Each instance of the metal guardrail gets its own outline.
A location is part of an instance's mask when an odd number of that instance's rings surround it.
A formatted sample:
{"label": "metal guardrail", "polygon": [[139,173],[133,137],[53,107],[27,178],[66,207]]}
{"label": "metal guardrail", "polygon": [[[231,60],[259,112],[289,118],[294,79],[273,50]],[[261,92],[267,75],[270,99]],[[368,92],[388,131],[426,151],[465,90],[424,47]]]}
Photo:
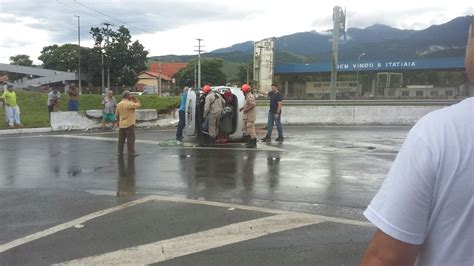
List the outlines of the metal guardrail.
{"label": "metal guardrail", "polygon": [[[355,105],[364,106],[381,106],[385,105],[392,106],[448,106],[462,101],[462,99],[428,99],[426,100],[335,100],[337,101],[329,100],[284,100],[284,105],[298,105],[305,106],[303,105],[314,106],[351,106]],[[261,106],[264,105],[268,105],[268,99],[266,100],[257,100],[257,104]]]}

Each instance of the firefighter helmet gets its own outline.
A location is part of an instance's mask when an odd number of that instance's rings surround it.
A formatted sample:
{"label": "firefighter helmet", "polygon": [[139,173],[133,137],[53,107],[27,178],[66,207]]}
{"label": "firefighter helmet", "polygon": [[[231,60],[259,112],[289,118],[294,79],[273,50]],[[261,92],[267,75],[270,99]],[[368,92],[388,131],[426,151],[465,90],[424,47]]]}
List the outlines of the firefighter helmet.
{"label": "firefighter helmet", "polygon": [[241,90],[245,93],[247,93],[251,91],[251,86],[248,84],[243,84],[241,88]]}
{"label": "firefighter helmet", "polygon": [[211,91],[211,87],[209,85],[205,85],[202,90],[203,92],[203,93],[207,94],[208,93]]}

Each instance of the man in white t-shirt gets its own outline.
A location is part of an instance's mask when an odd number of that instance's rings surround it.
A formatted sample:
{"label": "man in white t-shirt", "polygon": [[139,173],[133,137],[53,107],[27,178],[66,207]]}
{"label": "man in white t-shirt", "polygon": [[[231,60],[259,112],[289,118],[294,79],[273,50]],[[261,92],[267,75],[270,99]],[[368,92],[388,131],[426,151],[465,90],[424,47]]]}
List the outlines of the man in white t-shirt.
{"label": "man in white t-shirt", "polygon": [[[362,265],[451,265],[474,265],[474,96],[455,105],[432,112],[421,119],[410,131],[381,188],[368,207],[364,214],[378,229],[363,258]],[[474,20],[471,24],[466,52],[466,71],[472,85],[474,85]]]}

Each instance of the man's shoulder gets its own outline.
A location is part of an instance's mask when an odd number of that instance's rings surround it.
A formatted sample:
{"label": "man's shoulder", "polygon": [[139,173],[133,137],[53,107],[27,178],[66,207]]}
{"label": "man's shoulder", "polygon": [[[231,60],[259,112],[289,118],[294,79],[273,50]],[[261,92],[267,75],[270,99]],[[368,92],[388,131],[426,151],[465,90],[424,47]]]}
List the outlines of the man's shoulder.
{"label": "man's shoulder", "polygon": [[282,101],[283,97],[283,95],[278,91],[275,92],[269,97],[273,100],[280,101]]}
{"label": "man's shoulder", "polygon": [[472,113],[474,109],[474,97],[470,97],[456,104],[433,111],[424,116],[417,124],[418,125],[445,126],[443,125],[450,122],[455,123],[462,123],[469,119],[473,119]]}
{"label": "man's shoulder", "polygon": [[208,99],[209,98],[210,99],[214,98],[218,98],[218,94],[217,94],[213,92],[209,92],[211,93],[207,94],[205,98]]}
{"label": "man's shoulder", "polygon": [[[452,140],[456,136],[462,136],[466,138],[472,138],[474,120],[473,116],[474,104],[474,97],[466,99],[459,103],[433,111],[421,118],[410,131],[421,137],[426,141],[433,145],[437,145],[441,143],[443,139],[448,138]],[[456,134],[451,134],[456,131]],[[463,140],[467,142],[467,139]]]}

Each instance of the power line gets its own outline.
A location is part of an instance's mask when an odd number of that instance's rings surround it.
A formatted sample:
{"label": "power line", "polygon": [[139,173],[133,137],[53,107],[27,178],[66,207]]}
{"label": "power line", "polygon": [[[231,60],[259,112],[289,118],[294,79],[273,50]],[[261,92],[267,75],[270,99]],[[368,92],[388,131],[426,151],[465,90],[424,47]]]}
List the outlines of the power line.
{"label": "power line", "polygon": [[95,15],[89,13],[82,10],[69,5],[65,3],[60,1],[61,0],[56,0],[56,2],[61,4],[69,8],[80,12],[92,17],[102,20],[101,18]]}
{"label": "power line", "polygon": [[105,16],[118,22],[122,23],[122,24],[131,26],[145,33],[149,33],[147,31],[130,23],[120,20],[111,16],[104,12],[90,7],[84,4],[83,4],[76,0],[74,0],[74,4],[75,3],[86,8],[104,16]]}
{"label": "power line", "polygon": [[102,25],[100,24],[95,24],[95,25],[81,26],[79,27],[81,28],[85,28],[98,27]]}

